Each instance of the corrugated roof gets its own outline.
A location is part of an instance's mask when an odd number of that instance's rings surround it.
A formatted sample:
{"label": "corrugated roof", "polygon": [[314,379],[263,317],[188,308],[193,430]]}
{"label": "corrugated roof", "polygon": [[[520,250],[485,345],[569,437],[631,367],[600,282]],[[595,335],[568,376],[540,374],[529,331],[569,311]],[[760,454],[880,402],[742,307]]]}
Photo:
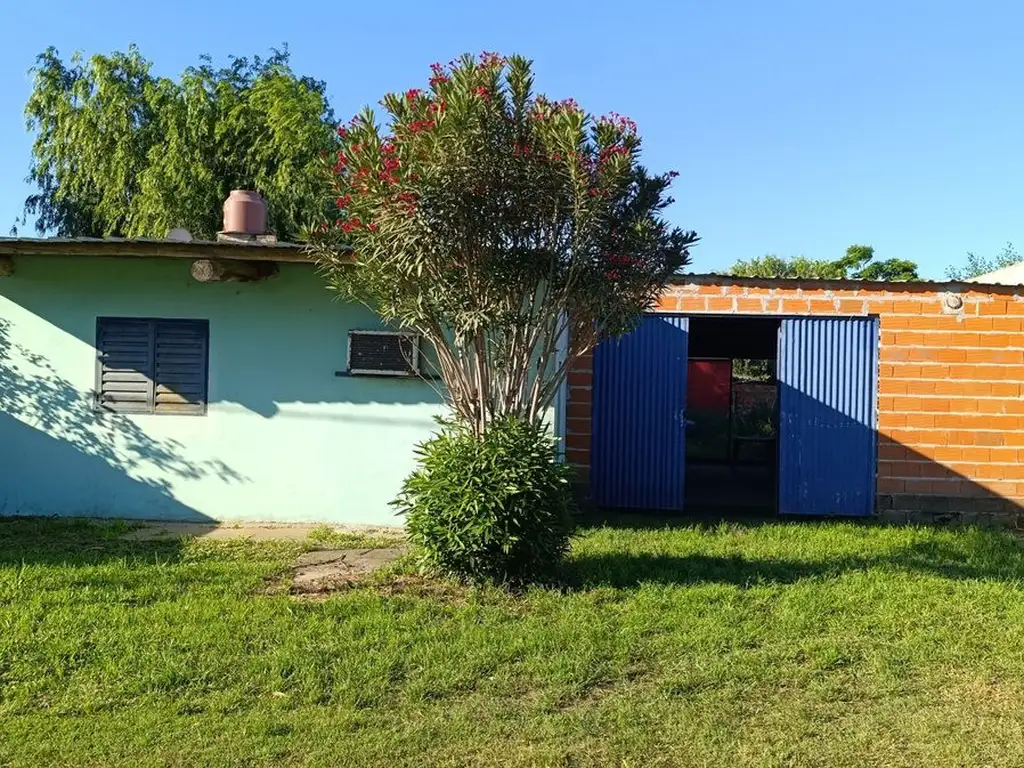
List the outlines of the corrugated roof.
{"label": "corrugated roof", "polygon": [[1016,286],[1024,284],[1024,262],[1020,262],[967,280],[973,283],[978,283],[1002,285],[1012,285]]}

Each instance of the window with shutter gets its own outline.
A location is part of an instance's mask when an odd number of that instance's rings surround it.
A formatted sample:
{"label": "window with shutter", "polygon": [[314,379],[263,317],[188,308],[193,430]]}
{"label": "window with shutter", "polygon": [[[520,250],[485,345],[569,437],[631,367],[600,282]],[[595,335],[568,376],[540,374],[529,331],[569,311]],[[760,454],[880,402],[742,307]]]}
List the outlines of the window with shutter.
{"label": "window with shutter", "polygon": [[97,322],[97,406],[100,410],[128,413],[204,415],[206,411],[208,380],[208,348],[209,328],[208,321],[123,318],[99,318]]}

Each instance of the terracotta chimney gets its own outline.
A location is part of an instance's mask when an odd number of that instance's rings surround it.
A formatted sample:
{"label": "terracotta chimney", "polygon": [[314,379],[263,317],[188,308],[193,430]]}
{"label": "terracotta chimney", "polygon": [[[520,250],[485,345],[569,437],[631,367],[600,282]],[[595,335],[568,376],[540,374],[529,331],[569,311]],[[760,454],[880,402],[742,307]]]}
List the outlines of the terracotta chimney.
{"label": "terracotta chimney", "polygon": [[255,191],[243,190],[232,190],[223,207],[223,230],[219,235],[219,239],[250,241],[265,241],[273,238],[267,235],[267,206],[262,197]]}

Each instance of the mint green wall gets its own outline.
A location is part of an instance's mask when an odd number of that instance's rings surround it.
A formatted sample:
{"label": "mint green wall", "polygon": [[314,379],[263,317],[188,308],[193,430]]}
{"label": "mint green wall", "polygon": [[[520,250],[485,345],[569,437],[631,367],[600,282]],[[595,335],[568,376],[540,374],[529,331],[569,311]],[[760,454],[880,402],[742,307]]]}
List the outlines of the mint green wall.
{"label": "mint green wall", "polygon": [[[81,514],[151,519],[305,521],[359,524],[401,524],[388,505],[413,465],[413,447],[432,432],[434,415],[443,412],[439,396],[430,385],[414,380],[334,376],[346,367],[347,331],[382,327],[369,310],[333,299],[311,266],[284,264],[278,277],[256,284],[199,284],[189,277],[190,260],[25,257],[16,259],[16,275],[0,279],[0,514]],[[206,417],[97,414],[90,407],[95,380],[95,323],[100,315],[208,319],[210,324],[209,412]]]}

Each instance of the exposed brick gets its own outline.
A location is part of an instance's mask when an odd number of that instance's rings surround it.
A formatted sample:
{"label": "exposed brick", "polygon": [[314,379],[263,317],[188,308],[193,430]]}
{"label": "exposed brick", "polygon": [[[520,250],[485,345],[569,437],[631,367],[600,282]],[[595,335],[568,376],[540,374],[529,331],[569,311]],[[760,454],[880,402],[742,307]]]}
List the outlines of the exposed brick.
{"label": "exposed brick", "polygon": [[[878,508],[899,519],[975,521],[1003,520],[1024,523],[1024,301],[1016,299],[1012,291],[958,290],[965,303],[960,313],[944,313],[940,291],[928,291],[921,286],[846,284],[804,284],[769,281],[754,286],[704,279],[701,284],[677,285],[666,291],[656,307],[662,311],[833,316],[874,314],[881,324],[879,363]],[[589,463],[589,439],[585,433],[592,395],[589,359],[584,370],[570,372],[569,436],[575,444],[567,446],[567,460],[586,468]]]}
{"label": "exposed brick", "polygon": [[1003,331],[1013,333],[1019,333],[1024,331],[1024,320],[1017,317],[994,317],[990,318],[979,318],[977,322],[986,321],[992,330],[997,331]]}
{"label": "exposed brick", "polygon": [[707,312],[734,312],[736,299],[733,297],[720,297],[709,297],[707,300]]}
{"label": "exposed brick", "polygon": [[567,382],[570,387],[580,387],[578,386],[590,387],[592,382],[592,372],[588,370],[580,370],[574,369],[569,371],[567,378]]}
{"label": "exposed brick", "polygon": [[879,478],[877,482],[877,493],[892,494],[903,493],[905,486],[904,480],[890,478]]}
{"label": "exposed brick", "polygon": [[570,387],[568,396],[569,401],[575,403],[592,403],[592,392],[590,388],[578,387]]}
{"label": "exposed brick", "polygon": [[678,303],[678,311],[685,312],[702,312],[707,311],[707,297],[693,296],[684,296],[679,298]]}
{"label": "exposed brick", "polygon": [[589,452],[591,445],[591,436],[588,434],[570,433],[565,436],[565,443],[567,451],[570,449]]}
{"label": "exposed brick", "polygon": [[764,302],[761,298],[743,297],[736,298],[736,307],[737,311],[741,312],[760,313],[764,312]]}
{"label": "exposed brick", "polygon": [[590,403],[582,403],[576,400],[571,400],[565,407],[565,416],[567,420],[578,419],[590,419],[590,414],[591,410]]}

